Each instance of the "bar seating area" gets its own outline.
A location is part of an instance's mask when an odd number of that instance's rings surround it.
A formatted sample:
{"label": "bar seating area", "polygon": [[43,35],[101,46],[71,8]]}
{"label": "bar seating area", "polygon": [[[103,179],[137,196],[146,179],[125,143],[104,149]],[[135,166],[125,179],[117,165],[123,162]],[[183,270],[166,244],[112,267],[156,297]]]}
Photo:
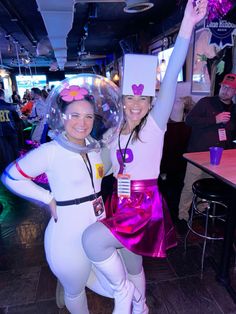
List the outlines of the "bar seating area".
{"label": "bar seating area", "polygon": [[[215,241],[216,240],[223,240],[223,236],[217,234],[217,223],[224,223],[226,218],[227,206],[227,202],[230,197],[230,192],[226,185],[219,182],[215,179],[209,178],[204,178],[206,179],[201,179],[194,182],[192,187],[193,191],[193,198],[188,225],[189,230],[188,231],[185,238],[185,251],[187,248],[187,239],[190,232],[204,239],[203,244],[202,256],[201,261],[201,270],[203,273],[204,266],[204,262],[207,240]],[[203,230],[198,230],[196,222],[199,219],[203,219]]]}

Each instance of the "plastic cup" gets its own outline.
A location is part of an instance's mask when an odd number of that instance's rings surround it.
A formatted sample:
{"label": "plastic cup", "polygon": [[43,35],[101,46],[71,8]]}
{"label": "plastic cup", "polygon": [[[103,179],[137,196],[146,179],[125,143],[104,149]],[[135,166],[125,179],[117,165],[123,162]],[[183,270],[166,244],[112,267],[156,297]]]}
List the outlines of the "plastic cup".
{"label": "plastic cup", "polygon": [[215,165],[219,165],[220,163],[220,162],[222,155],[224,149],[221,147],[216,147],[214,146],[209,148],[210,152],[210,164]]}

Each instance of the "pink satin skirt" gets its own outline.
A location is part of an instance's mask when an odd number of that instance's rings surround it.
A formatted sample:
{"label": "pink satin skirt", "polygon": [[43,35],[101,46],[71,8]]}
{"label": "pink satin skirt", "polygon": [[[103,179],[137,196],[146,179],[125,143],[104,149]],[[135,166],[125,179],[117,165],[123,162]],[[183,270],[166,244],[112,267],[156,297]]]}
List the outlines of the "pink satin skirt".
{"label": "pink satin skirt", "polygon": [[159,257],[161,258],[166,257],[166,250],[177,245],[175,230],[165,201],[158,188],[156,179],[149,180],[145,180],[131,181],[131,197],[129,198],[118,197],[116,192],[117,188],[115,183],[113,195],[106,201],[107,218],[100,221],[107,226],[116,238],[121,242],[124,247],[137,254],[145,256]]}

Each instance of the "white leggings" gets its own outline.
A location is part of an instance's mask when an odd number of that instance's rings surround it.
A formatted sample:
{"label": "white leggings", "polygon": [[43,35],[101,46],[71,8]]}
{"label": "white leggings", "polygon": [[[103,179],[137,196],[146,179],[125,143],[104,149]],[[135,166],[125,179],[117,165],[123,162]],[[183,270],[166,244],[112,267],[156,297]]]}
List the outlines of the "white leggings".
{"label": "white leggings", "polygon": [[142,269],[142,256],[136,254],[123,247],[123,245],[116,239],[108,228],[104,224],[97,222],[88,227],[84,232],[82,238],[82,242],[86,253],[90,260],[98,262],[105,260],[110,257],[113,253],[115,249],[119,249],[126,267],[128,273],[132,275],[136,275],[141,273]]}
{"label": "white leggings", "polygon": [[71,313],[78,313],[78,304],[74,301],[80,299],[79,296],[84,289],[86,285],[94,291],[103,295],[109,296],[109,289],[107,294],[103,292],[106,290],[104,280],[100,291],[100,285],[93,270],[91,273],[91,263],[84,252],[81,241],[83,231],[90,225],[96,221],[92,206],[82,206],[83,204],[79,206],[74,206],[58,207],[57,211],[58,217],[57,224],[52,218],[50,221],[46,229],[44,242],[46,255],[48,263],[52,271],[62,284],[64,288],[67,299],[66,301],[67,307]]}

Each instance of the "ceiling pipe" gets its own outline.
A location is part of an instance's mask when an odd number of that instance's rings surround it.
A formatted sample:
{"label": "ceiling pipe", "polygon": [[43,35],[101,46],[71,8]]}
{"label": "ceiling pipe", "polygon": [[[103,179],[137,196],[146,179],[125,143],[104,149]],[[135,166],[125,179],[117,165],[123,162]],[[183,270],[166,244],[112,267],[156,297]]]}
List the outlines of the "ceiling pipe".
{"label": "ceiling pipe", "polygon": [[152,8],[155,5],[148,0],[75,0],[75,3],[95,3],[93,2],[100,3],[105,3],[109,2],[113,3],[122,2],[126,2],[126,6],[124,8],[124,12],[129,13],[137,13],[145,11]]}
{"label": "ceiling pipe", "polygon": [[145,11],[152,8],[155,5],[148,0],[125,0],[126,4],[126,7],[124,8],[124,12],[129,13],[137,13]]}
{"label": "ceiling pipe", "polygon": [[67,63],[67,48],[66,39],[68,34],[72,27],[74,11],[74,0],[49,0],[51,1],[45,0],[36,0],[37,2],[38,8],[42,16],[48,35],[51,45],[54,51],[54,53],[59,69],[63,71],[66,61]]}
{"label": "ceiling pipe", "polygon": [[38,41],[37,40],[28,27],[24,22],[19,14],[9,0],[1,0],[1,4],[9,15],[11,20],[17,23],[17,24],[25,35],[29,40],[32,44],[34,44]]}

